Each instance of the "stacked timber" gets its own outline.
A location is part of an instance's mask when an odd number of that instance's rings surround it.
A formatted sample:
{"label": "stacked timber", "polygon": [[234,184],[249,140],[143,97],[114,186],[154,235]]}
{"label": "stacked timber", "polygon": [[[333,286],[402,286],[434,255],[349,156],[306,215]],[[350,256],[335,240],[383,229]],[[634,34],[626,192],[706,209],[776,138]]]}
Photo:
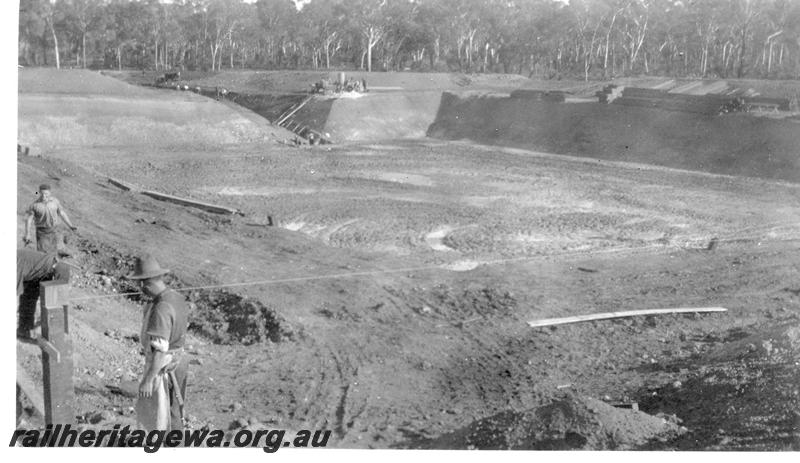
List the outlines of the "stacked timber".
{"label": "stacked timber", "polygon": [[623,91],[621,97],[614,100],[613,104],[627,106],[653,108],[658,109],[712,115],[719,114],[732,98],[727,96],[714,94],[692,95],[668,92],[664,90],[642,88],[626,87]]}
{"label": "stacked timber", "polygon": [[790,111],[790,100],[785,98],[773,98],[758,96],[752,97],[742,97],[749,110],[785,111]]}
{"label": "stacked timber", "polygon": [[548,91],[528,89],[519,89],[511,92],[510,97],[516,99],[523,99],[533,101],[543,101],[560,103],[565,101],[565,94],[561,91]]}

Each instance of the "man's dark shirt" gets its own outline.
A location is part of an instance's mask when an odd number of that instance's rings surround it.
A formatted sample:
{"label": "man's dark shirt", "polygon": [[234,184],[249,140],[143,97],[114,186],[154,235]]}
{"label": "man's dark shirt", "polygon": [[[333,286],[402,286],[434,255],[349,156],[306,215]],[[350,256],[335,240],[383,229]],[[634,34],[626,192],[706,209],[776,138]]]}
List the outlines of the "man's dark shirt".
{"label": "man's dark shirt", "polygon": [[18,249],[17,254],[17,296],[20,296],[24,291],[24,287],[23,283],[29,281],[39,281],[50,277],[53,273],[53,269],[57,261],[57,257],[56,253],[46,253],[30,249]]}
{"label": "man's dark shirt", "polygon": [[184,347],[185,341],[185,336],[188,326],[188,317],[189,307],[184,298],[177,292],[171,289],[167,289],[154,299],[146,330],[147,335],[164,338],[169,342],[169,349],[171,350]]}

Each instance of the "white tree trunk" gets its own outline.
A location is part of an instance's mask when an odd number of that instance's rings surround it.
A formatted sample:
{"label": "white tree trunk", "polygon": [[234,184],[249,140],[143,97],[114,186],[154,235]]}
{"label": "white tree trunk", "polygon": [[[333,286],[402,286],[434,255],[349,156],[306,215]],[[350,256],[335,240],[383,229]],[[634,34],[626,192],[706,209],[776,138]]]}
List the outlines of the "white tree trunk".
{"label": "white tree trunk", "polygon": [[60,70],[60,63],[59,48],[57,35],[54,29],[53,21],[51,20],[47,22],[49,22],[50,28],[54,42],[54,47],[56,63],[56,68]]}
{"label": "white tree trunk", "polygon": [[212,58],[211,63],[211,71],[215,71],[216,59],[218,50],[218,46],[219,45],[215,44],[214,45],[210,45],[211,57]]}
{"label": "white tree trunk", "polygon": [[604,59],[603,70],[604,75],[607,75],[608,59],[609,55],[610,37],[613,31],[613,27],[617,16],[621,11],[621,10],[614,13],[606,35],[606,39]]}

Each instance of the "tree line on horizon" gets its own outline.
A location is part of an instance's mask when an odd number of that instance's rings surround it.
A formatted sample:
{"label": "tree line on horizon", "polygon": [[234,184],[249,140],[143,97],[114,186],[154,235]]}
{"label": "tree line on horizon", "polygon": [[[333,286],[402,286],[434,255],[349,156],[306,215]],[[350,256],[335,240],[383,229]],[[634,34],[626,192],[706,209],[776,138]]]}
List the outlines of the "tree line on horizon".
{"label": "tree line on horizon", "polygon": [[746,77],[792,79],[800,78],[800,0],[311,0],[298,10],[293,0],[175,0],[166,3],[159,0],[19,0],[19,61],[20,65],[112,69],[172,70],[273,69],[360,69],[370,71],[442,71],[476,73],[512,73],[549,78],[578,77],[585,79],[646,74],[705,77]]}

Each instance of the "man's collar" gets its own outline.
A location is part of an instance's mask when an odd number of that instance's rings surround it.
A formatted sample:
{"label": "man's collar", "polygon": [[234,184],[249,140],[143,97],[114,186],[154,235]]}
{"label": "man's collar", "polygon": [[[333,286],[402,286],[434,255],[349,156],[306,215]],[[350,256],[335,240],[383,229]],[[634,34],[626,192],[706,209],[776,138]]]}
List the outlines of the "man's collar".
{"label": "man's collar", "polygon": [[168,286],[165,286],[164,290],[163,290],[157,294],[152,297],[154,300],[164,295],[169,291],[172,289]]}

